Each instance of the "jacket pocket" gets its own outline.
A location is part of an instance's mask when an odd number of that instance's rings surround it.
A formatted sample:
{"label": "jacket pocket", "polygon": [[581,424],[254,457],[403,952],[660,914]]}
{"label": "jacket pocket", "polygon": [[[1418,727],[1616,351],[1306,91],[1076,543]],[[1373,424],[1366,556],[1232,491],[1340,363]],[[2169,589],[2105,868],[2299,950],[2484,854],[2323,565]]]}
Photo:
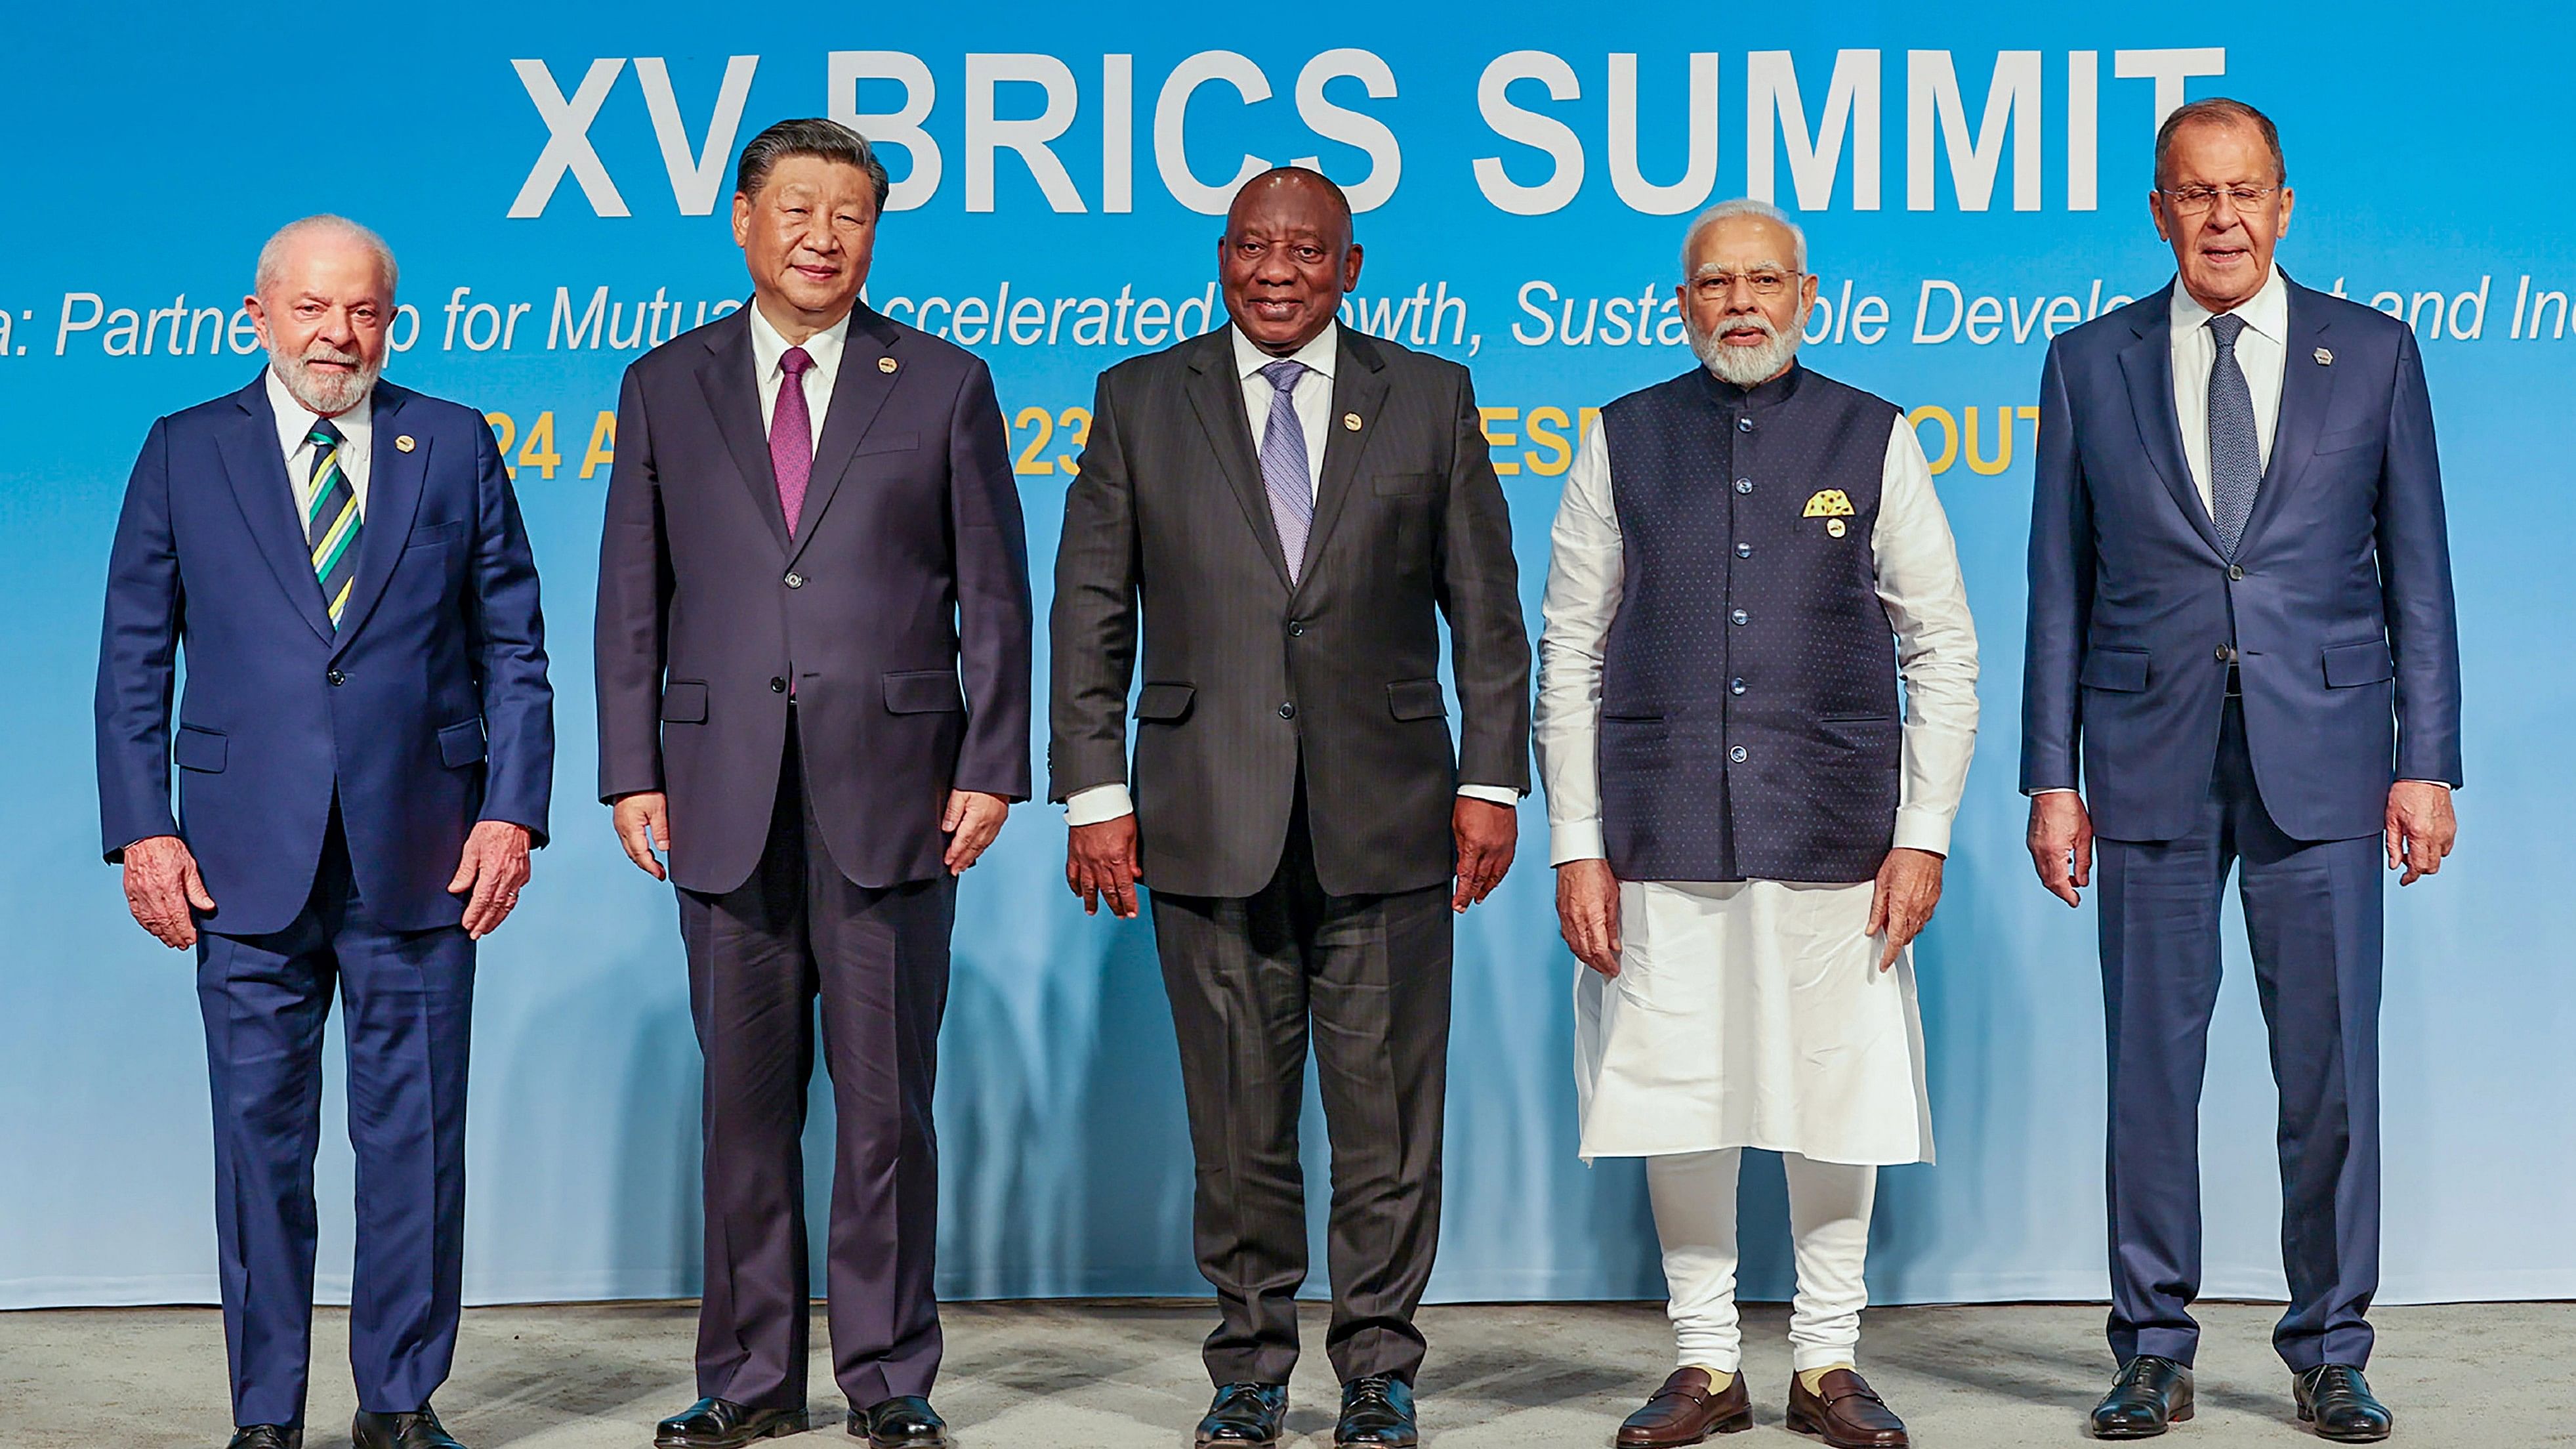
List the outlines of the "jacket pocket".
{"label": "jacket pocket", "polygon": [[1146,683],[1139,693],[1133,714],[1137,720],[1164,723],[1176,723],[1186,717],[1194,703],[1195,687],[1187,682]]}
{"label": "jacket pocket", "polygon": [[918,432],[886,432],[869,434],[862,439],[852,454],[853,458],[900,451],[915,450],[918,446]]}
{"label": "jacket pocket", "polygon": [[481,719],[471,719],[440,728],[436,733],[443,763],[450,768],[460,769],[485,761],[487,753],[486,738]]}
{"label": "jacket pocket", "polygon": [[176,732],[173,747],[174,762],[183,769],[209,773],[221,772],[227,767],[228,739],[225,733],[181,723]]}
{"label": "jacket pocket", "polygon": [[673,679],[667,682],[662,698],[660,717],[664,722],[681,723],[704,723],[708,717],[708,685],[702,681]]}
{"label": "jacket pocket", "polygon": [[2314,449],[2314,455],[2324,455],[2359,448],[2380,440],[2386,431],[2381,426],[2367,424],[2324,435],[2318,441]]}
{"label": "jacket pocket", "polygon": [[1372,480],[1372,490],[1380,496],[1399,497],[1428,495],[1439,491],[1442,475],[1428,472],[1411,472],[1376,476]]}
{"label": "jacket pocket", "polygon": [[406,548],[427,548],[443,546],[462,538],[465,526],[463,520],[451,520],[412,528],[406,542]]}
{"label": "jacket pocket", "polygon": [[2144,649],[2108,646],[2094,646],[2087,651],[2080,670],[2079,682],[2082,687],[2121,692],[2143,692],[2148,686],[2150,675],[2150,653]]}
{"label": "jacket pocket", "polygon": [[1439,681],[1435,678],[1394,682],[1387,686],[1390,713],[1396,720],[1446,719],[1446,707]]}
{"label": "jacket pocket", "polygon": [[960,686],[953,670],[887,672],[883,677],[884,706],[891,714],[907,714],[964,711],[964,703]]}
{"label": "jacket pocket", "polygon": [[2325,646],[2321,653],[2326,685],[2336,688],[2355,687],[2390,680],[2393,676],[2393,657],[2385,639],[2373,639]]}

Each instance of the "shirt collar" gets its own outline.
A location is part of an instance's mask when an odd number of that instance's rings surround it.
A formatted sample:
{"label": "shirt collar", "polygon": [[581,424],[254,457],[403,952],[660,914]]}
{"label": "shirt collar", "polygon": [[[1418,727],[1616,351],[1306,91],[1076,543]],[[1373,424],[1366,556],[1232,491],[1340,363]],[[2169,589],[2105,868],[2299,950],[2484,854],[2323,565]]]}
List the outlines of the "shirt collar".
{"label": "shirt collar", "polygon": [[[305,445],[318,415],[295,397],[287,388],[273,363],[263,373],[267,395],[278,430],[283,452],[290,456]],[[372,388],[357,403],[332,419],[347,444],[363,452],[371,429]]]}
{"label": "shirt collar", "polygon": [[[757,376],[763,383],[774,382],[781,373],[781,360],[790,345],[753,302],[747,302],[744,309],[750,313],[750,332]],[[800,344],[813,361],[814,368],[830,376],[835,370],[856,310],[854,305],[851,312]]]}
{"label": "shirt collar", "polygon": [[[1334,375],[1338,344],[1338,322],[1329,322],[1324,330],[1287,360],[1294,360],[1330,380]],[[1261,350],[1236,326],[1229,324],[1228,333],[1231,338],[1239,379],[1250,379],[1272,362],[1282,360]]]}
{"label": "shirt collar", "polygon": [[[2247,327],[2276,344],[2287,345],[2288,305],[2285,279],[2275,264],[2254,296],[2231,312],[2243,319]],[[2171,302],[2172,330],[2177,338],[2206,326],[2214,315],[2193,298],[2177,277]]]}

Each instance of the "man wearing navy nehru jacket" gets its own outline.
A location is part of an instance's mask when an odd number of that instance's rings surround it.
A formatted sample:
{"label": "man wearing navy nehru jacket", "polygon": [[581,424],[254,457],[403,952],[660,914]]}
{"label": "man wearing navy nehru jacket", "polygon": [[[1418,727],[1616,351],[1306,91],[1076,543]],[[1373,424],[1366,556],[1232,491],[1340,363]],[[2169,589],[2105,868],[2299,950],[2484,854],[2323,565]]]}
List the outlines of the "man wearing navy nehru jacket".
{"label": "man wearing navy nehru jacket", "polygon": [[2033,515],[2021,786],[2032,798],[2028,844],[2043,884],[2073,905],[2100,855],[2099,935],[2108,1032],[2111,1339],[2120,1375],[2091,1418],[2098,1438],[2145,1438],[2190,1415],[2201,1249],[2197,1130],[2208,1026],[2218,986],[2221,890],[2235,868],[2280,1096],[2283,1254],[2291,1301],[2274,1334],[2300,1419],[2337,1442],[2385,1439],[2394,1421],[2364,1379],[2380,1253],[2377,1027],[2382,965],[2382,859],[2409,884],[2438,870],[2456,835],[2449,793],[2462,782],[2456,630],[2440,475],[2421,357],[2406,323],[2291,283],[2272,263],[2293,206],[2275,126],[2250,105],[2212,98],[2177,109],[2159,129],[2150,215],[2178,261],[2173,285],[2056,339],[2045,365]]}
{"label": "man wearing navy nehru jacket", "polygon": [[[394,311],[395,261],[380,237],[342,217],[316,216],[288,225],[262,249],[249,309],[272,361],[247,388],[156,422],[132,474],[111,555],[97,695],[98,763],[105,842],[137,921],[171,948],[196,947],[215,1117],[216,1213],[237,1449],[297,1449],[303,1437],[316,1235],[313,1171],[320,1130],[321,1054],[333,994],[341,996],[358,1189],[350,1325],[357,1449],[455,1449],[428,1402],[452,1363],[462,1275],[466,1077],[476,943],[510,915],[546,829],[553,743],[535,564],[498,448],[480,413],[379,381]],[[186,678],[173,737],[170,706],[183,652]]]}

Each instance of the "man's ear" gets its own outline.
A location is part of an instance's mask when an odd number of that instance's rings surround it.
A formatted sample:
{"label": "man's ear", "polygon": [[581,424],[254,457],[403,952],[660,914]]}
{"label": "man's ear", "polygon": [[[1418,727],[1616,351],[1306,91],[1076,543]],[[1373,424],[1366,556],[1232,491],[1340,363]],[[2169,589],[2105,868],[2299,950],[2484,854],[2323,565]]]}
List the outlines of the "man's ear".
{"label": "man's ear", "polygon": [[1361,245],[1354,243],[1347,248],[1342,281],[1343,293],[1349,293],[1356,290],[1361,272],[1363,256]]}
{"label": "man's ear", "polygon": [[734,197],[732,212],[732,235],[738,248],[747,245],[749,228],[753,209],[753,200],[748,194],[737,192]]}

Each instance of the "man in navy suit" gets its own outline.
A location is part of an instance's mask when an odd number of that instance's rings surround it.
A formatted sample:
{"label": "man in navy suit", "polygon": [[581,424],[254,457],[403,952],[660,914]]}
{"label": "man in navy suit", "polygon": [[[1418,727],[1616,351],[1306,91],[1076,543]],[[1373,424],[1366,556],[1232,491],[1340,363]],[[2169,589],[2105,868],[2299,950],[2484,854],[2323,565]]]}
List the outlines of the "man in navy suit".
{"label": "man in navy suit", "polygon": [[2272,263],[2293,202],[2274,124],[2249,105],[2215,98],[2179,108],[2159,129],[2151,215],[2179,265],[2175,284],[2056,339],[2046,361],[2032,531],[2021,785],[2032,798],[2028,845],[2043,883],[2072,906],[2100,854],[2099,932],[2108,1028],[2111,1342],[2121,1374],[2091,1419],[2098,1438],[2145,1438],[2190,1415],[2201,1255],[2197,1130],[2208,1026],[2219,980],[2220,894],[2236,869],[2280,1097],[2284,1261],[2292,1301],[2273,1338],[2294,1376],[2296,1413],[2326,1439],[2384,1439],[2392,1420],[2364,1380],[2379,1243],[2377,1024],[2382,948],[2381,855],[2406,885],[2437,870],[2456,836],[2449,792],[2461,783],[2458,651],[2439,466],[2420,355],[2406,323],[2291,283]]}
{"label": "man in navy suit", "polygon": [[[132,473],[110,559],[95,715],[103,836],[137,921],[169,947],[195,947],[212,1082],[220,1268],[238,1449],[296,1449],[303,1439],[316,1228],[313,1182],[325,1024],[335,988],[344,1003],[349,1119],[359,1182],[351,1328],[358,1449],[454,1449],[429,1403],[450,1369],[461,1290],[464,1110],[475,943],[509,916],[545,832],[552,765],[551,707],[534,562],[497,446],[478,412],[378,381],[394,307],[395,263],[380,237],[337,216],[294,222],[263,248],[248,306],[271,362],[247,388],[156,421]],[[173,739],[170,708],[183,647],[186,682]]]}

